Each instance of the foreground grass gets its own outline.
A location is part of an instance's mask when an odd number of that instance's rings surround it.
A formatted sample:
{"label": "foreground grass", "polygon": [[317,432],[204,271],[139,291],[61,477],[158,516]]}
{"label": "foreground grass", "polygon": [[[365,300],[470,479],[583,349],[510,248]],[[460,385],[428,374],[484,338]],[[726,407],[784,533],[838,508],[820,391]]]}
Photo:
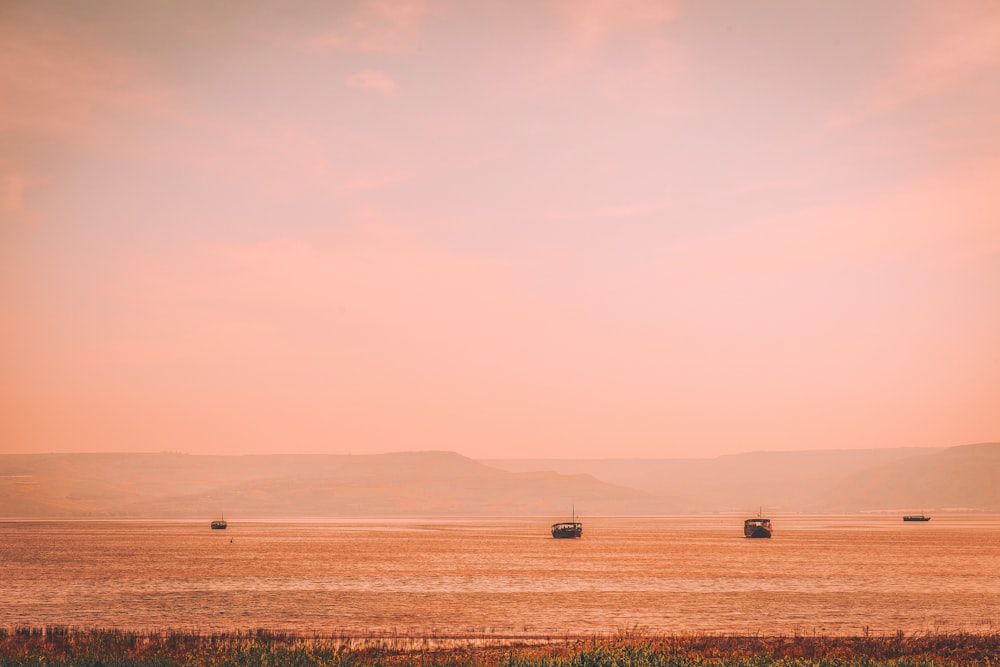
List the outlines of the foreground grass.
{"label": "foreground grass", "polygon": [[645,637],[632,633],[615,637],[535,643],[408,641],[408,646],[393,640],[307,637],[264,631],[207,635],[171,632],[149,633],[114,630],[79,630],[51,628],[0,629],[0,666],[40,665],[94,667],[155,667],[173,665],[196,667],[246,667],[259,665],[304,666],[433,666],[578,667],[601,666],[640,667],[871,667],[931,667],[961,665],[1000,666],[1000,633],[871,636],[859,637],[779,637],[694,635]]}

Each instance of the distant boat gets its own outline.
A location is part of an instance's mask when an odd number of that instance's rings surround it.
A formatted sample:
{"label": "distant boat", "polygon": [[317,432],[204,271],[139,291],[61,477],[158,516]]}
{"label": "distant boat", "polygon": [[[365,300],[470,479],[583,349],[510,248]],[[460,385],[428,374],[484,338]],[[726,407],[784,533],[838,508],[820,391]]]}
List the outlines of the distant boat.
{"label": "distant boat", "polygon": [[759,510],[757,517],[744,520],[744,536],[747,538],[770,538],[773,531],[770,519],[762,517]]}
{"label": "distant boat", "polygon": [[211,523],[211,529],[216,530],[223,530],[227,529],[228,525],[223,515],[222,519],[213,520]]}
{"label": "distant boat", "polygon": [[921,515],[907,515],[903,516],[903,521],[910,522],[924,522],[928,521],[932,518],[921,513]]}
{"label": "distant boat", "polygon": [[577,521],[575,515],[575,505],[573,508],[572,521],[568,522],[560,522],[551,525],[551,533],[553,538],[580,538],[582,535],[582,523]]}

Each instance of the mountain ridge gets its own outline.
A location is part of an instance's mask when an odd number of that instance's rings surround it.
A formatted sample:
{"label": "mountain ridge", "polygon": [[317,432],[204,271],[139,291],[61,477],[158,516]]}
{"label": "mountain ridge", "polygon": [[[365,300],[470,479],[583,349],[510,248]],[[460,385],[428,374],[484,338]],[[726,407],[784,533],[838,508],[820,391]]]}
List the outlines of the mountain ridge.
{"label": "mountain ridge", "polygon": [[638,490],[613,485],[585,474],[515,473],[495,469],[453,452],[402,452],[372,455],[268,455],[222,456],[175,454],[68,454],[0,455],[0,516],[53,517],[191,517],[219,513],[247,516],[339,516],[528,513],[568,513],[575,498],[607,514],[631,511],[654,512],[669,510],[660,499]]}
{"label": "mountain ridge", "polygon": [[333,454],[205,455],[172,453],[0,454],[0,517],[56,518],[203,517],[221,514],[248,517],[527,515],[563,518],[574,505],[588,515],[738,512],[805,513],[956,510],[1000,513],[1000,442],[949,447],[742,453],[707,459],[474,459],[448,451],[411,451],[366,455]]}
{"label": "mountain ridge", "polygon": [[1000,512],[1000,443],[989,442],[949,447],[782,451],[764,451],[727,455],[709,459],[634,459],[562,460],[488,459],[484,461],[501,469],[518,470],[541,464],[563,473],[599,470],[603,480],[639,488],[655,495],[668,488],[694,512],[747,511],[763,505],[771,511],[812,512],[859,512],[883,510],[964,508],[986,512]]}

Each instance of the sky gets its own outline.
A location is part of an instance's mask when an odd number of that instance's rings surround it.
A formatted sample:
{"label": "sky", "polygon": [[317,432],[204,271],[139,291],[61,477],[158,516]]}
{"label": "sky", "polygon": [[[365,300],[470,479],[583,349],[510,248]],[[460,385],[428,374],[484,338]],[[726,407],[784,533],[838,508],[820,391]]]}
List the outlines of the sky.
{"label": "sky", "polygon": [[327,453],[451,450],[473,457],[709,457],[745,451],[956,445],[1000,439],[1000,3],[981,1],[746,2],[377,0],[372,2],[102,1],[91,3],[6,0],[0,14],[0,452],[180,451],[194,454]]}

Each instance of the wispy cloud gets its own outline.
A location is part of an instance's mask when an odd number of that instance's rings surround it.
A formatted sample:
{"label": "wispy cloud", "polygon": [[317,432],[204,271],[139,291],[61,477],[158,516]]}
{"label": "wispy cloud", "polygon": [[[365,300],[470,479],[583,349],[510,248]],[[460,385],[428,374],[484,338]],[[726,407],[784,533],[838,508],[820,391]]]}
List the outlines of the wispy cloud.
{"label": "wispy cloud", "polygon": [[567,40],[572,52],[579,54],[591,54],[609,46],[612,41],[624,38],[632,40],[637,38],[657,41],[663,39],[661,30],[679,15],[675,3],[669,0],[585,0],[581,2],[558,3],[557,9],[563,16],[568,28]]}
{"label": "wispy cloud", "polygon": [[669,38],[668,28],[680,16],[677,3],[667,0],[586,0],[582,2],[554,2],[544,6],[554,20],[552,31],[532,69],[536,74],[540,90],[558,93],[582,87],[590,95],[597,95],[599,99],[627,104],[633,110],[652,108],[662,111],[664,95],[670,95],[669,82],[676,77],[682,62],[681,48]]}
{"label": "wispy cloud", "polygon": [[397,94],[398,88],[396,82],[386,72],[379,70],[363,70],[353,74],[349,77],[347,82],[350,87],[366,90],[390,96]]}
{"label": "wispy cloud", "polygon": [[896,112],[899,108],[927,98],[953,95],[972,96],[987,94],[1000,66],[1000,6],[987,3],[930,3],[930,8],[902,38],[902,46],[891,62],[888,72],[877,78],[862,92],[859,100],[851,107],[835,115],[831,124],[835,126],[852,125],[870,118]]}
{"label": "wispy cloud", "polygon": [[416,34],[421,21],[428,12],[427,3],[420,0],[370,0],[350,9],[334,26],[305,40],[304,47],[307,52],[321,53],[343,51],[368,53],[385,52],[397,52],[405,49]]}
{"label": "wispy cloud", "polygon": [[614,204],[577,209],[558,209],[550,211],[545,215],[545,219],[554,220],[608,219],[612,220],[633,218],[652,214],[660,212],[667,208],[663,202],[643,202],[641,203],[628,203]]}
{"label": "wispy cloud", "polygon": [[1000,230],[995,221],[1000,218],[1000,206],[990,194],[995,188],[995,175],[1000,166],[994,158],[955,173],[937,174],[932,178],[912,183],[895,191],[879,193],[774,218],[758,224],[739,228],[723,236],[703,239],[677,247],[668,270],[673,281],[684,283],[739,281],[767,276],[795,279],[806,273],[840,268],[883,267],[900,263],[918,265],[935,270],[953,270],[1000,254]]}
{"label": "wispy cloud", "polygon": [[135,60],[108,47],[95,36],[79,31],[69,22],[48,22],[43,16],[28,16],[21,25],[0,24],[0,40],[3,44],[3,55],[0,59],[0,86],[5,92],[5,102],[0,107],[0,133],[34,133],[63,139],[90,136],[98,129],[101,114],[114,109],[152,108],[164,102],[166,92],[153,86],[143,76]]}
{"label": "wispy cloud", "polygon": [[891,96],[903,100],[934,94],[965,86],[985,76],[987,81],[994,79],[1000,63],[1000,7],[986,3],[974,7],[985,8],[985,16],[982,11],[970,12],[965,4],[932,5],[934,9],[915,36],[914,41],[900,59],[900,67],[889,87]]}
{"label": "wispy cloud", "polygon": [[71,150],[105,141],[117,132],[114,117],[154,110],[168,98],[166,91],[143,79],[140,68],[134,59],[106,45],[87,27],[69,19],[22,8],[0,21],[0,88],[4,92],[4,100],[0,107],[0,187],[0,211],[5,218],[38,221],[43,216],[29,204],[29,192],[50,183],[59,158]]}
{"label": "wispy cloud", "polygon": [[6,219],[13,219],[26,212],[27,205],[25,200],[26,194],[30,188],[40,184],[42,180],[35,178],[31,178],[13,166],[0,162],[0,213]]}

